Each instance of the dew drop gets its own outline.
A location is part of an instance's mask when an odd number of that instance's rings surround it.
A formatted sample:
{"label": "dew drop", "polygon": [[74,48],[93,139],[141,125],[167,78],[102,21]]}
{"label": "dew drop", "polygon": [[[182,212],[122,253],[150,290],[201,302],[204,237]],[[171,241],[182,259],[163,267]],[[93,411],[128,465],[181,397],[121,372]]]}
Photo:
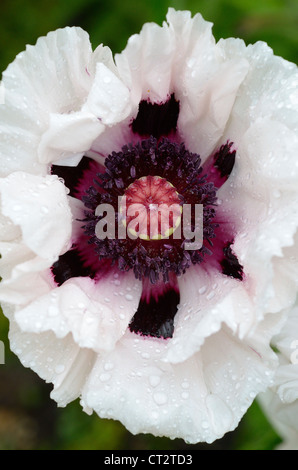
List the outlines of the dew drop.
{"label": "dew drop", "polygon": [[106,382],[111,378],[111,375],[108,373],[102,373],[99,378],[101,380],[99,381]]}
{"label": "dew drop", "polygon": [[156,375],[151,375],[149,378],[149,382],[152,387],[157,387],[155,386],[159,385],[161,378],[160,380],[160,376]]}
{"label": "dew drop", "polygon": [[211,300],[215,295],[215,292],[213,291],[211,291],[206,297],[207,300]]}
{"label": "dew drop", "polygon": [[65,368],[66,367],[62,364],[58,365],[55,367],[55,372],[58,374],[60,374],[64,372]]}
{"label": "dew drop", "polygon": [[154,401],[157,403],[155,404],[161,405],[166,404],[168,400],[168,398],[166,394],[161,392],[158,392],[153,395]]}
{"label": "dew drop", "polygon": [[184,389],[188,389],[189,387],[189,382],[186,380],[181,383],[181,387]]}
{"label": "dew drop", "polygon": [[150,358],[150,354],[146,352],[143,352],[141,355],[142,358],[145,359],[149,359]]}

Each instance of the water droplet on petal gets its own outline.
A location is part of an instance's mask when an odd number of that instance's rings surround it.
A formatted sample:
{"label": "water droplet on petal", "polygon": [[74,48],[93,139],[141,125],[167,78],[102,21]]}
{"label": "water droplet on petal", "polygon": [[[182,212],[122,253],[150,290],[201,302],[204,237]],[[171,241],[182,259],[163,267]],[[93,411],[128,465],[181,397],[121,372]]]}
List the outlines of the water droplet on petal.
{"label": "water droplet on petal", "polygon": [[151,375],[149,378],[149,382],[152,387],[157,387],[155,386],[159,385],[160,381],[160,376],[156,375]]}
{"label": "water droplet on petal", "polygon": [[107,381],[111,378],[111,375],[108,373],[102,373],[99,378],[102,382],[106,382]]}
{"label": "water droplet on petal", "polygon": [[154,400],[158,405],[162,405],[168,402],[168,398],[166,394],[161,392],[158,392],[153,395]]}
{"label": "water droplet on petal", "polygon": [[63,371],[64,373],[65,367],[63,364],[59,364],[61,365],[57,365],[55,368],[55,371],[57,374],[61,374]]}

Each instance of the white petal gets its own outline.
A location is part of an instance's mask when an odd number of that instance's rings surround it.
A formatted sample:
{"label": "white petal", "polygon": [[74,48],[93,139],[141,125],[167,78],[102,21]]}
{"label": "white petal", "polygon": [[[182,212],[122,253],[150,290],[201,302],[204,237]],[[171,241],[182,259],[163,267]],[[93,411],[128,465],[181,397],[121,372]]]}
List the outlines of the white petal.
{"label": "white petal", "polygon": [[31,259],[34,255],[23,242],[18,241],[16,242],[0,242],[0,251],[1,255],[0,262],[0,274],[2,282],[7,279],[10,278],[15,267],[15,266],[23,263]]}
{"label": "white petal", "polygon": [[22,263],[13,269],[12,278],[0,283],[0,301],[6,302],[12,305],[18,305],[22,306],[35,300],[37,297],[45,295],[51,288],[50,278],[40,271],[42,271],[48,267],[48,263],[37,257],[32,260]]}
{"label": "white petal", "polygon": [[215,335],[211,336],[200,352],[181,364],[172,364],[164,362],[165,342],[152,339],[143,339],[130,334],[125,335],[114,351],[102,358],[98,358],[83,390],[82,397],[85,405],[95,410],[101,417],[118,419],[133,433],[151,433],[158,436],[166,435],[172,438],[181,437],[190,443],[202,441],[211,442],[219,438],[225,433],[234,429],[258,392],[268,386],[272,373],[272,353],[267,345],[267,357],[271,358],[267,364],[250,346],[234,340],[230,333],[222,331]]}
{"label": "white petal", "polygon": [[[279,122],[284,124],[293,130],[297,130],[298,120],[297,110],[298,98],[298,77],[297,66],[279,57],[273,55],[273,51],[265,43],[261,42],[246,47],[243,41],[231,38],[226,40],[221,40],[220,44],[225,52],[227,58],[238,60],[244,58],[249,61],[250,69],[240,89],[231,114],[229,124],[226,130],[228,137],[238,143],[244,133],[257,119],[270,119],[274,122]],[[272,134],[272,138],[276,140],[279,137]]]}
{"label": "white petal", "polygon": [[[14,225],[9,217],[7,217],[0,213],[0,240],[3,241],[12,241],[20,238],[21,233],[19,228]],[[1,205],[1,200],[0,202],[0,207]]]}
{"label": "white petal", "polygon": [[[263,184],[272,185],[277,189],[296,190],[297,188],[295,183],[298,175],[298,168],[296,160],[298,145],[298,138],[296,133],[282,122],[274,120],[269,117],[267,118],[257,118],[249,127],[237,145],[241,156],[240,164],[245,164],[251,167],[255,173],[255,180],[261,180]],[[242,151],[245,152],[242,156]]]}
{"label": "white petal", "polygon": [[38,150],[39,156],[39,160],[43,163],[57,162],[59,164],[63,164],[68,163],[68,166],[75,166],[85,152],[91,148],[93,142],[104,129],[103,124],[92,113],[84,112],[78,112],[69,114],[51,114],[50,119],[49,128],[42,136]]}
{"label": "white petal", "polygon": [[231,57],[227,58],[220,45],[216,45],[211,29],[212,24],[205,21],[199,14],[192,18],[185,12],[176,12],[171,9],[167,16],[171,28],[175,34],[176,45],[175,62],[172,81],[172,85],[176,98],[180,100],[180,111],[178,123],[178,128],[189,149],[199,154],[203,160],[213,151],[226,126],[240,86],[246,76],[249,66],[248,61],[244,58],[235,59]]}
{"label": "white petal", "polygon": [[88,68],[88,73],[89,71],[90,75],[94,77],[96,75],[96,71],[98,63],[102,63],[103,64],[115,74],[118,75],[118,73],[116,65],[115,65],[113,56],[112,52],[109,47],[100,44],[94,51],[91,58]]}
{"label": "white petal", "polygon": [[[176,363],[187,359],[202,347],[207,338],[219,331],[227,325],[233,333],[243,340],[253,332],[258,324],[264,319],[264,312],[268,311],[275,293],[272,289],[271,280],[271,270],[266,266],[261,266],[253,261],[245,263],[245,278],[241,281],[225,276],[214,267],[207,270],[200,266],[189,268],[185,274],[178,278],[180,293],[180,302],[175,319],[175,326],[173,338],[169,344],[166,356],[167,360]],[[277,325],[275,331],[279,328],[280,320],[278,314],[275,321]],[[233,246],[236,253],[241,251],[236,242]]]}
{"label": "white petal", "polygon": [[[185,86],[187,98],[181,97],[181,111],[179,116],[178,127],[189,148],[199,154],[203,160],[211,154],[216,147],[223,134],[229,119],[231,111],[237,96],[238,90],[246,75],[248,70],[248,62],[245,60],[233,61],[226,61],[226,58],[220,56],[204,68],[204,73],[202,73],[201,68],[203,64],[198,63],[197,58],[189,57],[188,60],[190,64],[193,59],[194,64],[188,69],[184,65],[185,75],[181,79]],[[178,88],[177,98],[180,98],[181,91]]]}
{"label": "white petal", "polygon": [[81,110],[92,113],[94,115],[104,124],[109,125],[117,123],[121,121],[127,117],[131,111],[128,88],[124,84],[109,68],[102,63],[98,63],[96,67],[96,73],[94,81],[86,102]]}
{"label": "white petal", "polygon": [[224,319],[228,321],[226,312],[219,312],[219,304],[235,285],[235,281],[228,280],[223,284],[223,276],[215,270],[209,272],[197,267],[190,267],[183,276],[178,277],[178,281],[180,294],[180,302],[175,319],[174,337],[169,344],[167,355],[167,359],[172,362],[180,362],[185,360],[191,356],[200,349],[206,338],[219,330]]}
{"label": "white petal", "polygon": [[71,213],[68,204],[64,185],[60,182],[56,176],[52,176],[40,177],[20,172],[10,174],[7,178],[0,180],[0,191],[2,195],[2,211],[4,215],[8,217],[17,225],[21,227],[24,242],[31,250],[41,257],[54,261],[68,245],[71,233]]}
{"label": "white petal", "polygon": [[294,307],[285,311],[285,320],[282,328],[272,340],[272,344],[278,351],[279,365],[275,374],[273,383],[270,388],[265,393],[260,395],[259,401],[267,417],[284,441],[280,448],[296,448],[298,441],[298,427],[297,423],[298,409],[298,395],[297,391],[298,383],[298,341],[297,337],[298,317],[298,308],[297,303]]}
{"label": "white petal", "polygon": [[82,386],[84,383],[93,364],[95,355],[92,351],[80,348],[74,341],[70,334],[62,339],[57,339],[52,332],[48,332],[36,335],[22,332],[11,318],[10,334],[9,332],[11,350],[18,356],[25,367],[29,367],[47,382],[53,383],[54,387],[50,397],[57,401],[58,405],[63,407],[80,396]]}
{"label": "white petal", "polygon": [[124,81],[131,91],[132,102],[137,106],[141,100],[149,98],[153,102],[157,102],[164,101],[168,96],[171,84],[172,63],[174,58],[175,50],[175,44],[173,34],[165,23],[162,28],[155,24],[152,23],[143,25],[140,35],[134,35],[130,37],[126,48],[120,55],[116,55],[115,60],[121,77]]}
{"label": "white petal", "polygon": [[[235,221],[239,234],[246,243],[247,256],[242,261],[250,263],[252,254],[256,259],[267,258],[267,263],[271,263],[272,256],[283,256],[282,248],[293,245],[298,224],[297,197],[296,181],[298,174],[295,160],[298,149],[298,142],[293,132],[282,123],[265,118],[256,120],[243,135],[238,143],[236,163],[232,174],[228,181],[224,184],[218,193],[222,206],[228,208],[230,215]],[[282,167],[281,161],[285,162],[286,169]],[[283,158],[278,157],[282,154]]]}
{"label": "white petal", "polygon": [[277,312],[283,309],[287,309],[293,306],[295,302],[298,288],[298,230],[295,235],[293,246],[287,247],[283,249],[283,256],[278,256],[273,259],[273,274],[274,272],[273,282],[275,295],[271,302],[269,307],[271,312]]}
{"label": "white petal", "polygon": [[284,404],[276,394],[270,390],[265,391],[267,392],[261,394],[258,398],[259,403],[268,420],[282,439],[282,443],[277,446],[276,450],[298,450],[298,431],[297,427],[298,405],[298,400],[290,404]]}
{"label": "white petal", "polygon": [[92,56],[92,51],[88,35],[81,28],[66,28],[49,33],[46,37],[40,38],[35,46],[27,46],[26,50],[17,56],[15,60],[3,74],[3,85],[5,89],[5,105],[1,105],[0,130],[0,150],[2,162],[1,175],[6,175],[13,171],[22,170],[37,173],[46,172],[47,168],[38,163],[37,149],[41,134],[46,130],[50,113],[65,113],[78,110],[84,101],[92,82],[92,77],[87,73],[86,68]]}
{"label": "white petal", "polygon": [[240,86],[248,72],[249,64],[246,58],[227,58],[224,50],[220,45],[216,45],[211,29],[211,24],[205,21],[200,14],[191,19],[189,12],[177,12],[170,8],[167,18],[169,24],[164,23],[162,27],[152,24],[145,24],[140,34],[131,37],[126,48],[121,55],[116,56],[116,62],[121,76],[131,90],[132,99],[136,106],[143,100],[150,99],[151,102],[165,102],[172,92],[180,103],[180,110],[178,122],[178,129],[182,139],[187,145],[189,149],[200,154],[203,159],[210,155],[224,132]]}
{"label": "white petal", "polygon": [[134,275],[116,276],[112,275],[96,283],[88,278],[74,278],[67,281],[60,287],[39,298],[23,309],[16,312],[15,317],[18,324],[24,332],[40,333],[52,330],[59,339],[71,332],[76,343],[83,348],[90,348],[95,351],[112,350],[118,340],[124,333],[137,308],[141,293],[141,283],[135,280]]}

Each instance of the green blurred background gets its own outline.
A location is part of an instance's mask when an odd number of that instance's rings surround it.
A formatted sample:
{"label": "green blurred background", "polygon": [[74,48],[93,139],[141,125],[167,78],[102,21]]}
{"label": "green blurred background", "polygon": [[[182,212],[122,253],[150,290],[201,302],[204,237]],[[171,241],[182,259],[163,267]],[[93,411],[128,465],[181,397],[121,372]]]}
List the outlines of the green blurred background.
{"label": "green blurred background", "polygon": [[[3,71],[19,52],[25,49],[26,44],[34,44],[38,37],[58,28],[75,25],[80,26],[89,32],[93,48],[102,43],[109,46],[115,54],[124,48],[130,35],[140,31],[143,23],[153,21],[161,24],[165,17],[168,7],[190,10],[194,14],[199,12],[208,20],[214,23],[213,31],[216,39],[230,37],[241,37],[249,44],[264,39],[274,50],[276,54],[298,64],[298,0],[109,0],[1,0],[0,15],[0,70]],[[133,436],[118,422],[100,419],[96,416],[87,416],[81,410],[79,405],[76,401],[64,409],[58,409],[55,403],[48,398],[52,387],[44,383],[31,371],[22,367],[17,358],[9,351],[8,334],[8,322],[0,313],[0,338],[5,344],[5,365],[0,365],[0,450],[58,449],[96,450],[134,450],[138,449],[161,450],[226,450],[272,450],[280,440],[269,424],[256,403],[252,405],[237,429],[211,445],[202,444],[188,445],[179,439],[156,438],[150,435]]]}

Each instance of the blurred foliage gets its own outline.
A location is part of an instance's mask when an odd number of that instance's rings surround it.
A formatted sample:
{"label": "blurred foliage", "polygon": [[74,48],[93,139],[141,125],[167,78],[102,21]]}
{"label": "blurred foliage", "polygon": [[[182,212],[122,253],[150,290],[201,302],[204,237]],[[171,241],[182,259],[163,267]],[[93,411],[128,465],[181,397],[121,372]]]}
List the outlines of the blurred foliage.
{"label": "blurred foliage", "polygon": [[189,9],[193,14],[200,12],[208,20],[214,23],[214,33],[216,38],[225,37],[241,37],[249,44],[263,39],[273,48],[276,54],[296,63],[298,62],[298,35],[297,31],[298,17],[298,0],[145,0],[1,0],[0,33],[0,69],[3,71],[16,55],[24,49],[26,44],[34,44],[38,37],[58,28],[73,25],[80,26],[89,32],[92,43],[94,47],[101,43],[108,45],[114,52],[120,52],[124,47],[130,35],[139,31],[145,22],[152,21],[162,24],[169,6],[179,9]]}
{"label": "blurred foliage", "polygon": [[[298,0],[172,0],[72,0],[1,0],[0,29],[0,70],[3,71],[19,52],[25,49],[26,44],[34,44],[39,36],[61,27],[76,25],[88,31],[94,48],[101,43],[109,46],[115,54],[124,48],[129,36],[139,31],[145,22],[152,21],[162,24],[169,6],[179,9],[188,9],[194,14],[199,12],[208,20],[215,24],[213,31],[216,38],[237,37],[243,38],[247,44],[261,40],[266,41],[273,49],[274,53],[298,64]],[[177,450],[184,449],[223,450],[259,450],[273,449],[279,440],[260,410],[256,402],[252,405],[237,429],[211,445],[202,444],[194,446],[185,444],[183,441],[158,438],[148,435],[133,436],[118,422],[102,420],[94,415],[88,416],[81,412],[80,405],[76,402],[63,409],[58,409],[49,397],[51,386],[43,383],[33,372],[22,367],[16,357],[9,351],[8,336],[8,322],[0,313],[0,340],[4,341],[6,353],[6,364],[0,366],[0,449],[100,449],[109,450],[124,449]]]}

